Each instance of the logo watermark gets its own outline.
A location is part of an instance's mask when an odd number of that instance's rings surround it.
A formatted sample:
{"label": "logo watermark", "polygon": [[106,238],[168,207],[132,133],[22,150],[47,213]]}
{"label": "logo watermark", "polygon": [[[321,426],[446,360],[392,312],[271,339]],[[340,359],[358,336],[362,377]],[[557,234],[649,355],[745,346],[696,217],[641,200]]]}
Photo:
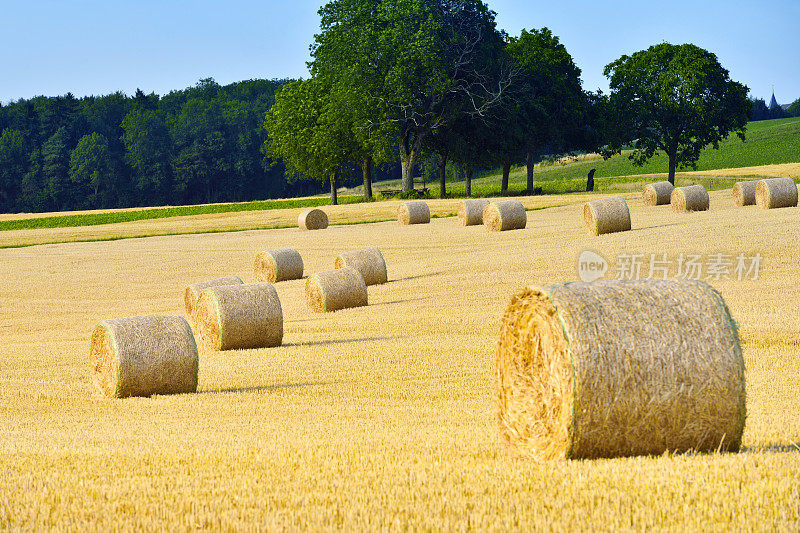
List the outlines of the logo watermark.
{"label": "logo watermark", "polygon": [[763,263],[763,256],[757,252],[752,254],[738,253],[680,254],[676,255],[645,253],[621,253],[617,255],[613,270],[609,261],[599,253],[591,250],[583,250],[577,259],[577,273],[580,281],[589,282],[604,278],[622,280],[647,279],[682,279],[712,281],[727,280],[750,281],[758,280]]}

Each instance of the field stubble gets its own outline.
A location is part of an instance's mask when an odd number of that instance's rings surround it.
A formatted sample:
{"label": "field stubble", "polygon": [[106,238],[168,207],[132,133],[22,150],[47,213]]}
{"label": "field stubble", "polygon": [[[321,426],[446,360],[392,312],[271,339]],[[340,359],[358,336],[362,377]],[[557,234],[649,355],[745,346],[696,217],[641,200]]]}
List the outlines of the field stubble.
{"label": "field stubble", "polygon": [[[435,219],[428,225],[401,227],[395,222],[329,228],[316,232],[282,229],[50,245],[0,250],[1,294],[0,415],[0,528],[118,529],[195,528],[490,529],[795,529],[800,526],[800,423],[795,410],[800,401],[800,324],[796,301],[800,255],[796,243],[800,209],[733,208],[729,192],[712,192],[710,212],[677,215],[667,206],[645,208],[638,195],[629,195],[633,231],[596,237],[586,234],[579,204],[528,212],[528,229],[490,234],[480,226],[462,228],[454,217]],[[760,279],[714,281],[740,324],[747,372],[748,419],[741,453],[539,463],[509,457],[499,440],[495,411],[494,352],[501,316],[511,296],[525,284],[576,280],[575,259],[587,247],[613,260],[620,253],[763,254]],[[303,279],[276,284],[285,315],[284,345],[277,348],[201,354],[198,394],[110,401],[93,396],[88,366],[89,335],[102,318],[152,313],[182,314],[184,287],[193,282],[232,274],[253,282],[252,260],[260,250],[290,246],[302,252],[307,274],[332,268],[337,253],[377,245],[386,259],[390,283],[369,287],[369,306],[319,316],[305,308]],[[370,205],[342,206],[357,221]]]}

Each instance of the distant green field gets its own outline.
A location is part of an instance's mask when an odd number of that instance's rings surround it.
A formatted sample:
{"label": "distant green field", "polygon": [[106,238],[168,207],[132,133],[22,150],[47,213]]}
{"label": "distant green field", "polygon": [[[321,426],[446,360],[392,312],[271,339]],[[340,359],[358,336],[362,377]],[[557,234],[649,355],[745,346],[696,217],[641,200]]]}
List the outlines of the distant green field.
{"label": "distant green field", "polygon": [[[88,226],[145,220],[183,216],[290,208],[313,207],[329,204],[330,200],[326,197],[312,198],[256,201],[239,203],[171,207],[126,211],[120,211],[31,218],[25,219],[0,221],[0,231],[26,229]],[[340,196],[338,200],[340,204],[358,203],[363,201],[363,197],[353,196]]]}

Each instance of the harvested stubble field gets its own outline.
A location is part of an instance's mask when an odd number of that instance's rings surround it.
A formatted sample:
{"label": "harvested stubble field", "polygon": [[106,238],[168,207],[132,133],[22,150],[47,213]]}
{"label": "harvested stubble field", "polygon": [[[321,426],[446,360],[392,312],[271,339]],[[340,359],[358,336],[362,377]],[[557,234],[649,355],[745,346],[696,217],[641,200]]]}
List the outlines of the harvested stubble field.
{"label": "harvested stubble field", "polygon": [[[584,228],[580,203],[528,212],[527,229],[490,234],[482,226],[460,227],[456,218],[439,218],[426,225],[400,227],[396,221],[331,227],[324,231],[302,232],[294,228],[49,245],[0,250],[2,306],[0,310],[0,529],[281,529],[590,529],[594,530],[691,529],[796,530],[800,525],[800,319],[797,303],[800,209],[734,208],[729,192],[711,192],[711,212],[675,214],[668,205],[645,208],[638,193],[627,195],[634,230],[592,238]],[[501,316],[513,294],[526,284],[575,280],[578,253],[588,247],[613,260],[621,253],[763,254],[760,279],[712,281],[740,323],[747,373],[747,424],[741,453],[542,463],[511,458],[500,443],[495,410],[494,351]],[[253,282],[253,257],[261,250],[290,246],[302,252],[307,274],[332,268],[335,257],[344,250],[379,246],[387,262],[390,282],[369,287],[369,306],[320,315],[306,309],[303,279],[277,284],[286,320],[283,347],[201,354],[198,393],[111,401],[93,396],[88,366],[89,335],[99,319],[150,313],[182,314],[184,287],[192,282],[231,274]],[[367,217],[372,205],[353,205],[334,212],[355,221]],[[207,228],[203,218],[183,222]],[[232,224],[251,213],[230,214]],[[565,205],[578,197],[556,198]]]}

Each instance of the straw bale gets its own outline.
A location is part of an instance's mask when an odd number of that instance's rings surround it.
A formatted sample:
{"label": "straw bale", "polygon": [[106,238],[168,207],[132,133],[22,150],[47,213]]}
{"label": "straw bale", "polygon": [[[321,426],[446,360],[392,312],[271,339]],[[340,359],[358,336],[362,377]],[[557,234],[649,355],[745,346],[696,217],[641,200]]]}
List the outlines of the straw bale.
{"label": "straw bale", "polygon": [[653,206],[669,204],[674,187],[673,184],[668,181],[661,181],[649,184],[643,189],[643,201],[646,206]]}
{"label": "straw bale", "polygon": [[631,229],[631,222],[629,210],[626,201],[621,197],[609,197],[588,202],[584,206],[584,220],[588,230],[593,235],[598,235],[623,231],[627,231]]}
{"label": "straw bale", "polygon": [[138,396],[147,397],[156,394],[173,394],[195,392],[197,388],[198,372],[198,355],[196,343],[189,324],[183,317],[148,315],[104,320],[97,325],[92,334],[90,352],[90,364],[96,389],[104,396],[119,398]]}
{"label": "straw bale", "polygon": [[736,326],[721,296],[706,283],[692,280],[611,280],[588,283],[566,283],[545,288],[529,287],[513,297],[504,315],[496,355],[496,370],[500,433],[511,450],[517,454],[542,459],[566,458],[581,459],[713,450],[736,451],[740,445],[745,422],[745,385],[744,364]]}
{"label": "straw bale", "polygon": [[301,230],[310,230],[327,229],[329,221],[326,213],[320,209],[314,208],[310,208],[302,211],[298,216],[298,225]]}
{"label": "straw bale", "polygon": [[299,279],[303,277],[304,266],[302,258],[297,250],[289,248],[283,248],[263,251],[256,255],[254,270],[256,280],[260,282],[266,282],[273,283],[281,281]]}
{"label": "straw bale", "polygon": [[485,228],[489,231],[502,231],[520,229],[525,229],[527,221],[527,214],[523,205],[519,200],[513,199],[490,203],[484,210],[483,215],[483,221]]}
{"label": "straw bale", "polygon": [[308,307],[314,312],[325,312],[367,305],[367,289],[364,279],[359,271],[351,267],[346,267],[339,269],[320,272],[311,276],[307,279],[305,292]]}
{"label": "straw bale", "polygon": [[788,207],[794,207],[798,205],[798,190],[793,178],[784,177],[786,178],[772,178],[759,180],[756,186],[755,197],[756,204],[763,209],[768,209]]}
{"label": "straw bale", "polygon": [[460,224],[463,226],[479,225],[483,223],[483,213],[485,209],[490,203],[488,199],[466,199],[460,203],[457,210],[457,214]]}
{"label": "straw bale", "polygon": [[335,269],[339,269],[349,267],[355,268],[362,276],[367,286],[378,284],[382,284],[387,282],[387,269],[386,264],[381,252],[378,248],[368,248],[359,250],[342,253],[335,260]]}
{"label": "straw bale", "polygon": [[272,347],[281,345],[283,336],[283,316],[281,304],[274,286],[269,283],[252,283],[248,284],[211,287],[203,291],[198,299],[195,322],[203,347],[209,350],[224,350]]}
{"label": "straw bale", "polygon": [[676,187],[671,194],[671,204],[674,211],[682,212],[701,211],[709,210],[709,196],[707,191],[703,185],[699,184],[685,187]]}
{"label": "straw bale", "polygon": [[421,200],[411,201],[402,203],[398,209],[398,222],[403,225],[420,224],[426,224],[430,222],[430,211],[426,202]]}
{"label": "straw bale", "polygon": [[732,188],[732,192],[734,203],[737,206],[755,205],[756,201],[755,193],[758,180],[748,181],[736,182]]}
{"label": "straw bale", "polygon": [[192,319],[194,312],[200,293],[207,288],[216,286],[244,284],[241,278],[237,276],[229,276],[196,283],[188,286],[185,290],[185,309],[188,317]]}

